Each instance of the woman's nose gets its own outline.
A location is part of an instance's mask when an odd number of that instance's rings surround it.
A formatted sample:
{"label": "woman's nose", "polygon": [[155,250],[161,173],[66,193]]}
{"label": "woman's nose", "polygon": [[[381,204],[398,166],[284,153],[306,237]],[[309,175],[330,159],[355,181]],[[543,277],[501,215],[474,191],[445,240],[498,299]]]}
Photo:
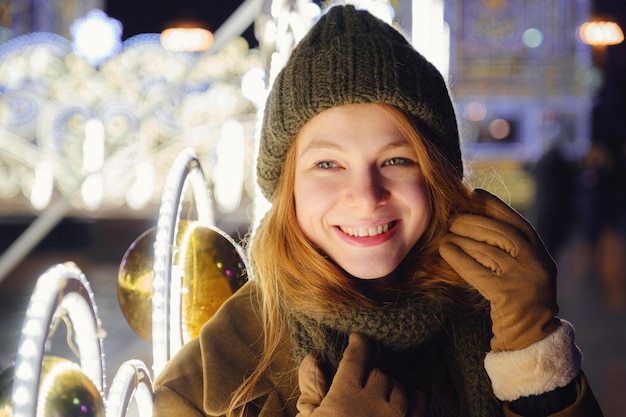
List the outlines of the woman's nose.
{"label": "woman's nose", "polygon": [[347,205],[353,208],[357,208],[363,210],[373,210],[384,205],[388,202],[390,194],[379,172],[375,169],[369,169],[353,173],[346,185],[345,197]]}

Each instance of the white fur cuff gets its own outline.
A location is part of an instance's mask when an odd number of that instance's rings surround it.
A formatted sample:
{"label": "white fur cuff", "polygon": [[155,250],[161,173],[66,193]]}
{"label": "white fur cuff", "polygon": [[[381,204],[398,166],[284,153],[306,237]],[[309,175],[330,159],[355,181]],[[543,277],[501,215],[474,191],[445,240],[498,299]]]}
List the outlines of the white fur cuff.
{"label": "white fur cuff", "polygon": [[495,396],[502,401],[512,401],[524,396],[543,394],[568,384],[577,376],[581,368],[582,354],[574,340],[575,333],[571,323],[561,319],[562,325],[547,337],[521,350],[515,351],[488,352],[483,363],[491,380]]}

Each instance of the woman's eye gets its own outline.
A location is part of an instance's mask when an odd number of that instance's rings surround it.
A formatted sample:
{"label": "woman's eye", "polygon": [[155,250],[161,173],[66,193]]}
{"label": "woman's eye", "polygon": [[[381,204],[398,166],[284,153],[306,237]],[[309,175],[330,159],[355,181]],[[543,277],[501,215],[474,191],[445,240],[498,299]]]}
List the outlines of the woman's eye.
{"label": "woman's eye", "polygon": [[337,167],[337,164],[333,162],[329,161],[320,161],[322,162],[318,162],[317,165],[318,167],[324,169],[328,169]]}
{"label": "woman's eye", "polygon": [[386,161],[384,165],[413,165],[414,163],[413,161],[407,158],[395,157],[397,158],[392,158]]}

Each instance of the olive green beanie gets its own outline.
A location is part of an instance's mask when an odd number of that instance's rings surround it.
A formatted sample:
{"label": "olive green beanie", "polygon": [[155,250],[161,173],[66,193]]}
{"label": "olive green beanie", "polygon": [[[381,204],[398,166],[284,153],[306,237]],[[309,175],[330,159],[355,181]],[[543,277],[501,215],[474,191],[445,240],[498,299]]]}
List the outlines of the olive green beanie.
{"label": "olive green beanie", "polygon": [[454,110],[445,82],[438,70],[413,48],[402,34],[391,26],[367,12],[350,6],[334,6],[328,9],[293,50],[287,63],[277,76],[267,100],[260,136],[260,144],[257,162],[257,182],[264,196],[271,201],[282,170],[286,154],[296,135],[306,122],[324,110],[343,104],[362,103],[383,103],[395,106],[414,118],[418,125],[426,129],[429,138],[449,162],[455,174],[462,176],[462,163],[457,124]]}

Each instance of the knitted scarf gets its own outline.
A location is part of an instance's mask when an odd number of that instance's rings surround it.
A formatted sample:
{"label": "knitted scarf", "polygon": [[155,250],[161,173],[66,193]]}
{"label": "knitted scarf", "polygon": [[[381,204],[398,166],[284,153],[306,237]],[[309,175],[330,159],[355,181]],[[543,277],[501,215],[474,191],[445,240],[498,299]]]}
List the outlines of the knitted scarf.
{"label": "knitted scarf", "polygon": [[[416,300],[406,300],[393,307],[381,309],[355,310],[354,307],[339,306],[319,320],[300,312],[290,314],[287,320],[293,344],[293,355],[298,364],[306,354],[313,354],[329,379],[333,377],[346,345],[349,334],[355,332],[367,336],[378,345],[379,349],[390,354],[415,350],[436,339],[443,349],[451,353],[459,367],[465,391],[467,411],[462,414],[472,417],[490,417],[502,415],[502,407],[494,396],[489,379],[484,369],[483,362],[490,336],[489,320],[481,314],[448,314],[440,304],[428,298],[421,297]],[[427,416],[439,416],[444,415],[434,407],[427,407]]]}

